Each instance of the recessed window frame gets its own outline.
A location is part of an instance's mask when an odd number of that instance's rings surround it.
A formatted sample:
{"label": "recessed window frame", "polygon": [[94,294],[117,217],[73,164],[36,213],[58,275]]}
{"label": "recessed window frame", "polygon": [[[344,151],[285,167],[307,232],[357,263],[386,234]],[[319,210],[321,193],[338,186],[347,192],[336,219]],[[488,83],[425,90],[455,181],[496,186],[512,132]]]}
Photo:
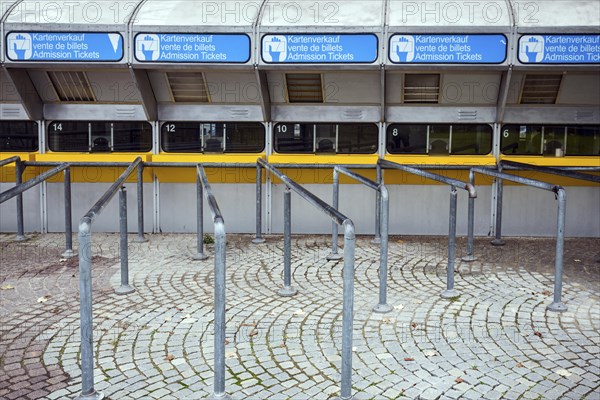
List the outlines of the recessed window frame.
{"label": "recessed window frame", "polygon": [[[62,120],[56,120],[47,122],[46,129],[46,137],[48,149],[53,152],[98,153],[148,153],[152,151],[152,125],[147,121],[84,121]],[[140,148],[134,149],[124,149],[119,145],[119,141],[115,139],[115,128],[119,129],[123,129],[128,124],[140,124],[137,130],[148,136],[145,139],[140,141]],[[69,133],[69,128],[74,131],[73,136],[80,136],[75,139],[82,143],[80,147],[69,148],[68,146],[62,146],[64,139],[59,136],[64,129]],[[136,134],[133,130],[129,134],[132,136]],[[144,142],[146,147],[141,147]],[[105,130],[108,126],[108,132]]]}
{"label": "recessed window frame", "polygon": [[[279,154],[329,154],[334,155],[338,154],[342,155],[349,154],[377,154],[379,145],[379,128],[377,124],[373,123],[362,123],[358,124],[350,123],[340,123],[322,122],[320,123],[278,122],[273,124],[273,150]],[[347,148],[360,148],[361,145],[360,140],[355,144],[344,142],[346,133],[340,132],[340,128],[355,126],[360,125],[365,127],[369,126],[373,128],[373,141],[368,151],[340,151],[340,149]],[[286,150],[285,147],[280,147],[280,139],[280,134],[297,136],[297,148],[305,147],[305,150]],[[318,135],[319,128],[324,128],[328,126],[332,129],[334,136]],[[359,135],[366,133],[360,131]],[[284,140],[290,141],[289,137]],[[285,127],[285,131],[281,130]]]}
{"label": "recessed window frame", "polygon": [[[600,156],[600,125],[574,124],[504,124],[501,128],[501,139],[500,148],[501,154],[508,156],[567,156]],[[572,130],[583,129],[587,129],[596,130],[593,141],[595,149],[593,149],[589,152],[583,152],[573,153],[574,141],[578,136],[583,137]],[[510,128],[518,128],[519,139],[516,143],[505,144],[511,135]],[[516,151],[522,141],[525,151]],[[559,137],[555,137],[558,130]],[[560,149],[563,151],[556,151]]]}
{"label": "recessed window frame", "polygon": [[[462,123],[450,124],[406,123],[390,123],[386,129],[386,153],[393,155],[418,155],[441,156],[485,156],[492,154],[493,144],[493,129],[491,125],[487,124],[466,124]],[[483,130],[487,131],[488,140],[487,144],[481,140],[477,140],[467,146],[477,149],[482,145],[486,145],[487,152],[476,151],[472,152],[457,152],[457,148],[456,138],[458,134],[454,132],[456,127],[466,127],[471,125],[474,130],[482,129],[481,134],[486,133]],[[408,129],[409,131],[400,132],[402,128]],[[462,150],[466,145],[458,148]],[[472,132],[478,134],[481,132]]]}

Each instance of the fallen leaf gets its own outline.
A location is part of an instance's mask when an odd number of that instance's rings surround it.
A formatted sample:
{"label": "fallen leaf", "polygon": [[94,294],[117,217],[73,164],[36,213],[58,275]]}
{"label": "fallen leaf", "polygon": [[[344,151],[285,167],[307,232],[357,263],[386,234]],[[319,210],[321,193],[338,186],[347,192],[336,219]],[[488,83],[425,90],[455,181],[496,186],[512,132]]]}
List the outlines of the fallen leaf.
{"label": "fallen leaf", "polygon": [[225,339],[224,344],[226,345],[230,344],[229,340]]}
{"label": "fallen leaf", "polygon": [[183,311],[185,309],[182,307],[177,307],[176,309],[179,311]]}
{"label": "fallen leaf", "polygon": [[557,374],[564,377],[568,377],[572,375],[572,373],[571,373],[565,369],[561,369],[556,371]]}
{"label": "fallen leaf", "polygon": [[258,331],[257,329],[253,329],[249,334],[249,337],[253,337],[257,335],[258,335]]}
{"label": "fallen leaf", "polygon": [[541,332],[537,331],[536,332],[535,330],[534,335],[537,336],[541,338],[543,337]]}
{"label": "fallen leaf", "polygon": [[7,284],[2,286],[1,285],[0,290],[9,290],[14,289],[14,286],[9,284]]}
{"label": "fallen leaf", "polygon": [[39,303],[43,303],[47,301],[51,296],[50,295],[46,295],[44,296],[43,296],[37,299],[38,304]]}
{"label": "fallen leaf", "polygon": [[579,259],[574,259],[574,262],[581,262],[581,260]]}
{"label": "fallen leaf", "polygon": [[294,312],[293,311],[293,315],[299,315],[297,316],[303,315],[306,313],[301,309],[299,309],[297,310]]}
{"label": "fallen leaf", "polygon": [[412,323],[411,326],[414,330],[417,326],[417,324],[416,323]]}
{"label": "fallen leaf", "polygon": [[405,242],[402,240],[398,240],[397,243],[402,244]]}
{"label": "fallen leaf", "polygon": [[430,357],[437,355],[437,352],[434,350],[426,350],[423,352],[425,356]]}
{"label": "fallen leaf", "polygon": [[175,357],[175,356],[171,354],[169,354],[163,359],[167,361],[171,361],[176,358]]}
{"label": "fallen leaf", "polygon": [[403,359],[405,360],[403,361],[414,361],[414,358],[409,357],[407,357]]}
{"label": "fallen leaf", "polygon": [[460,378],[462,377],[457,377],[455,380],[456,383],[460,383],[459,384],[464,382],[464,379]]}
{"label": "fallen leaf", "polygon": [[283,343],[277,347],[281,348],[285,348],[286,347],[285,343]]}
{"label": "fallen leaf", "polygon": [[256,327],[257,325],[257,323],[255,322],[251,323],[244,323],[239,326],[243,327]]}
{"label": "fallen leaf", "polygon": [[66,258],[62,258],[58,260],[60,261],[58,262],[62,262],[60,263],[65,262],[68,260]]}
{"label": "fallen leaf", "polygon": [[519,368],[524,368],[524,365],[523,364],[519,362],[519,363],[516,364],[516,367]]}
{"label": "fallen leaf", "polygon": [[397,310],[401,310],[405,307],[404,306],[403,304],[401,304],[394,306],[394,309]]}
{"label": "fallen leaf", "polygon": [[238,358],[238,354],[237,354],[236,350],[230,350],[232,351],[227,351],[225,355],[228,359],[234,358]]}
{"label": "fallen leaf", "polygon": [[545,290],[540,293],[546,296],[549,296],[553,294],[551,291]]}
{"label": "fallen leaf", "polygon": [[165,317],[165,322],[168,322],[172,320],[172,318],[171,317],[167,317],[166,319]]}

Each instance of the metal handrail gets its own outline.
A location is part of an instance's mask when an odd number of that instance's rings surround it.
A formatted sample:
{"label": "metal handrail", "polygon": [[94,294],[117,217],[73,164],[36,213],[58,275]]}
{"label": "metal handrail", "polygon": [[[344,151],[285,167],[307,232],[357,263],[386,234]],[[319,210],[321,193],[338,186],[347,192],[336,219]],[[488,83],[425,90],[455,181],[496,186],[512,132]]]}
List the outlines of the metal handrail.
{"label": "metal handrail", "polygon": [[0,167],[13,163],[16,163],[21,161],[20,157],[18,156],[13,156],[11,157],[6,159],[0,160]]}
{"label": "metal handrail", "polygon": [[[532,179],[518,176],[487,168],[473,167],[470,174],[473,183],[474,181],[474,173],[478,173],[494,177],[498,179],[507,180],[547,191],[553,192],[558,200],[557,235],[555,262],[554,294],[553,301],[547,308],[547,310],[560,312],[568,310],[561,300],[563,267],[564,247],[564,236],[566,201],[566,191],[562,186]],[[496,216],[497,220],[497,229],[501,223],[502,215],[502,196],[500,191],[498,196],[499,208]],[[471,231],[474,223],[474,216],[469,215],[469,226]],[[498,229],[496,234],[495,245],[502,239],[498,235]]]}
{"label": "metal handrail", "polygon": [[[279,178],[287,186],[284,195],[284,287],[278,292],[282,296],[292,296],[297,292],[291,286],[291,190],[295,191],[302,198],[330,217],[336,223],[344,227],[343,301],[342,351],[341,370],[341,390],[340,399],[347,400],[352,398],[352,343],[354,292],[355,243],[356,239],[354,224],[352,220],[292,180],[277,169],[262,159],[257,159],[257,227],[260,227],[260,189],[262,177],[261,168],[263,168]],[[258,234],[257,239],[261,238]]]}
{"label": "metal handrail", "polygon": [[[17,234],[15,239],[18,241],[22,241],[27,240],[24,233],[23,210],[23,199],[22,194],[19,194],[16,200],[16,206],[17,210],[16,214],[17,222]],[[19,156],[13,156],[6,159],[0,161],[0,167],[13,163],[15,163],[15,186],[19,186],[22,182],[22,176],[24,168],[25,168],[24,163]]]}
{"label": "metal handrail", "polygon": [[[587,174],[571,170],[565,170],[558,167],[554,167],[540,166],[512,161],[500,161],[500,166],[505,169],[528,170],[545,173],[563,176],[573,179],[600,183],[600,176]],[[589,171],[600,171],[600,167],[593,167],[594,169]]]}
{"label": "metal handrail", "polygon": [[[213,219],[214,226],[215,246],[214,274],[215,276],[214,299],[214,352],[215,356],[214,361],[214,398],[224,399],[227,397],[225,393],[225,333],[226,323],[225,319],[226,305],[226,236],[224,220],[217,202],[213,194],[204,169],[202,165],[197,165],[197,177],[199,182],[201,182],[200,191],[204,188],[204,194],[208,203]],[[203,217],[200,213],[199,218],[199,223],[201,223]],[[198,201],[202,202],[201,195]]]}
{"label": "metal handrail", "polygon": [[[449,185],[451,186],[450,195],[449,228],[448,239],[448,255],[446,289],[440,294],[444,298],[453,298],[459,295],[458,291],[454,287],[454,274],[456,250],[456,230],[457,208],[457,193],[456,188],[463,189],[468,192],[469,197],[468,204],[468,209],[469,219],[474,213],[474,200],[477,196],[476,188],[473,184],[464,182],[437,174],[425,171],[421,169],[384,160],[378,160],[378,167],[401,170],[415,175],[420,176]],[[465,261],[470,261],[474,260],[473,253],[473,236],[471,226],[469,226],[469,231],[467,249],[467,256],[462,259]]]}
{"label": "metal handrail", "polygon": [[10,159],[18,159],[10,162],[17,162],[17,185],[7,191],[0,193],[0,204],[17,196],[17,222],[18,227],[17,240],[25,240],[23,221],[22,193],[34,187],[59,173],[64,172],[64,196],[65,218],[65,251],[61,254],[65,257],[69,257],[73,256],[72,243],[72,225],[71,202],[71,186],[70,165],[67,163],[63,163],[23,183],[20,177],[21,175],[20,164],[21,162],[19,157],[13,157]]}
{"label": "metal handrail", "polygon": [[[383,183],[379,184],[344,167],[339,166],[335,166],[333,173],[333,205],[337,210],[339,203],[339,174],[343,174],[376,191],[379,195],[381,213],[376,213],[377,221],[376,226],[380,228],[380,255],[379,278],[379,300],[373,311],[379,313],[385,313],[390,312],[393,308],[387,302],[387,285],[388,263],[388,247],[389,225],[389,194],[387,188]],[[332,223],[332,252],[328,259],[339,259],[338,251],[338,224]]]}
{"label": "metal handrail", "polygon": [[94,373],[93,368],[94,364],[93,345],[92,302],[92,252],[91,231],[92,225],[96,218],[100,215],[104,208],[119,190],[125,181],[142,162],[141,157],[137,157],[112,185],[108,189],[80,220],[79,225],[79,260],[80,286],[81,352],[82,387],[81,398],[93,397],[97,394],[94,388]]}

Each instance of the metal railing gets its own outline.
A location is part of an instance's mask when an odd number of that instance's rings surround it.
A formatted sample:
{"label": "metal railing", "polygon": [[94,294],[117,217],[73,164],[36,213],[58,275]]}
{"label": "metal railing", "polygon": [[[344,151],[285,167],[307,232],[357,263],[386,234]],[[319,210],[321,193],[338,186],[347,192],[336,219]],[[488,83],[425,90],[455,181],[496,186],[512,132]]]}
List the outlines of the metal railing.
{"label": "metal railing", "polygon": [[[385,160],[379,160],[378,164],[381,168],[388,169],[397,169],[419,176],[450,185],[450,201],[449,222],[448,245],[448,255],[446,289],[440,294],[444,298],[452,298],[460,295],[454,287],[454,274],[456,251],[456,231],[457,209],[457,188],[463,189],[467,191],[469,196],[469,215],[474,212],[474,200],[477,195],[474,185],[419,169],[405,165],[395,163]],[[472,241],[470,245],[472,249]]]}
{"label": "metal railing", "polygon": [[[345,167],[335,166],[333,172],[333,208],[339,209],[339,174],[345,175],[376,191],[381,203],[377,203],[378,207],[381,211],[377,218],[377,226],[380,231],[378,236],[380,239],[380,255],[379,278],[379,300],[373,311],[379,313],[385,313],[390,312],[393,308],[387,302],[387,285],[388,263],[388,247],[389,225],[389,196],[388,191],[384,184],[380,184],[351,171]],[[338,254],[338,223],[332,222],[332,252],[327,258],[331,260],[337,260],[342,257]]]}
{"label": "metal railing", "polygon": [[[567,177],[573,179],[600,183],[600,176],[587,174],[570,169],[566,169],[558,167],[551,167],[539,166],[511,161],[501,161],[498,165],[498,171],[502,172],[503,169],[520,170],[527,170]],[[496,182],[497,188],[497,194],[494,238],[491,242],[492,245],[498,246],[502,246],[506,243],[502,239],[502,224],[503,202],[503,180],[498,177]],[[600,171],[600,167],[586,167],[585,171]]]}
{"label": "metal railing", "polygon": [[285,184],[286,188],[284,195],[284,288],[278,292],[283,296],[291,296],[297,292],[291,286],[291,190],[314,206],[320,211],[327,215],[336,223],[344,227],[344,255],[343,278],[343,315],[342,338],[341,383],[341,393],[340,398],[345,400],[352,398],[352,344],[354,289],[355,239],[355,229],[354,224],[351,220],[334,208],[292,180],[277,169],[262,159],[257,159],[257,188],[262,184],[261,180],[262,175],[260,168],[264,169],[278,178]]}
{"label": "metal railing", "polygon": [[[226,273],[226,236],[224,220],[207,178],[206,174],[202,165],[197,165],[197,181],[199,182],[198,189],[199,198],[197,199],[201,204],[203,191],[212,214],[214,226],[215,246],[214,275],[215,275],[214,298],[215,315],[214,324],[214,391],[213,398],[224,399],[229,399],[225,392],[225,330],[226,324],[225,320],[226,304],[226,285],[225,281]],[[202,207],[199,207],[199,221],[202,221]]]}
{"label": "metal railing", "polygon": [[[137,167],[137,198],[138,226],[137,236],[133,241],[140,242],[146,242],[147,240],[144,235],[144,219],[143,196],[143,169],[145,164],[148,165],[149,163],[140,162]],[[115,168],[127,168],[132,163],[122,162],[69,162],[70,167],[75,168],[92,167]],[[35,161],[33,162],[24,162],[24,166],[32,166],[41,167],[56,166],[56,162]]]}
{"label": "metal railing", "polygon": [[[23,241],[28,240],[24,233],[23,205],[22,193],[18,193],[16,201],[16,205],[17,213],[16,211],[17,223],[17,233],[15,239],[17,241]],[[14,163],[15,163],[15,186],[19,186],[22,182],[22,177],[23,171],[25,167],[22,161],[19,156],[14,156],[0,161],[0,167]]]}
{"label": "metal railing", "polygon": [[[92,306],[92,242],[91,231],[93,223],[116,193],[121,189],[125,181],[142,162],[142,158],[138,157],[129,166],[80,220],[79,225],[79,268],[80,300],[81,358],[82,382],[82,391],[78,398],[80,400],[103,397],[94,390],[94,368]],[[126,252],[127,245],[126,232],[121,231],[121,253]],[[121,264],[122,282],[124,277],[128,277],[126,265]],[[126,215],[126,202],[120,202],[120,216],[124,215],[121,211],[124,205]],[[121,190],[121,196],[124,196],[124,190]],[[125,234],[125,242],[123,243],[123,234]],[[124,225],[120,223],[121,229]]]}
{"label": "metal railing", "polygon": [[[554,295],[553,302],[547,306],[547,310],[559,312],[568,310],[561,300],[563,267],[564,245],[564,235],[566,202],[566,192],[561,186],[510,174],[492,169],[479,167],[475,167],[471,169],[470,178],[474,184],[474,173],[478,173],[499,179],[503,179],[540,189],[553,192],[556,196],[558,200],[557,237],[555,262]],[[472,232],[474,223],[474,215],[469,214],[469,232]],[[501,221],[501,213],[500,215],[500,223]]]}
{"label": "metal railing", "polygon": [[[65,218],[65,250],[62,254],[63,257],[69,257],[73,256],[72,241],[72,226],[71,203],[71,186],[70,165],[67,163],[63,163],[23,183],[19,177],[21,173],[17,171],[17,185],[7,191],[0,193],[0,204],[14,197],[17,197],[17,213],[18,229],[17,240],[21,241],[26,239],[24,235],[23,220],[23,214],[22,193],[34,187],[52,177],[62,172],[64,173],[64,196]],[[0,166],[8,164],[7,160],[3,160],[0,164]],[[21,164],[20,159],[16,161],[18,166]],[[11,157],[14,159],[19,157]]]}

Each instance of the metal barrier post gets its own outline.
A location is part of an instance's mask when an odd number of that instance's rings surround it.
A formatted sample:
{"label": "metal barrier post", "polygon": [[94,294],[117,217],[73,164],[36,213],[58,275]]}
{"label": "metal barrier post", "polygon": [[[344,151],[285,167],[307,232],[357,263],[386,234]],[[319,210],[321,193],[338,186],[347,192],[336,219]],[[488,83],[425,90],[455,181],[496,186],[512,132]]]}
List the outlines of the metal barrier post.
{"label": "metal barrier post", "polygon": [[[462,257],[462,261],[469,262],[475,261],[478,258],[474,256],[474,228],[475,198],[469,197],[468,200],[468,230],[467,245],[466,256]],[[475,175],[473,170],[470,170],[469,175],[469,181],[472,186],[476,185],[475,184]]]}
{"label": "metal barrier post", "polygon": [[262,170],[261,166],[257,163],[256,170],[256,233],[255,237],[252,241],[252,243],[257,244],[263,243],[266,241],[262,236]]}
{"label": "metal barrier post", "polygon": [[[379,191],[376,191],[376,205],[375,228],[375,235],[372,241],[373,244],[381,244],[381,215],[382,211],[381,194]],[[379,187],[382,185],[383,177],[381,165],[377,164],[376,167],[376,181]]]}
{"label": "metal barrier post", "polygon": [[291,286],[291,190],[287,185],[284,192],[284,275],[284,286],[278,292],[279,295],[283,297],[289,297],[294,296],[298,291]]}
{"label": "metal barrier post", "polygon": [[[491,242],[492,245],[497,246],[504,246],[506,242],[502,240],[502,226],[503,194],[503,179],[498,177],[496,181],[497,189],[496,216],[495,229],[495,238]],[[498,167],[498,172],[502,172],[500,164]]]}
{"label": "metal barrier post", "polygon": [[144,166],[141,162],[137,168],[137,201],[138,223],[138,229],[137,236],[133,241],[140,243],[149,241],[144,235],[144,222],[143,189],[143,170]]}
{"label": "metal barrier post", "polygon": [[[334,221],[332,221],[332,246],[331,253],[327,256],[327,260],[338,260],[342,259],[342,255],[338,253],[338,224]],[[339,172],[335,167],[333,170],[333,202],[332,204],[333,208],[338,209],[339,207]]]}
{"label": "metal barrier post", "polygon": [[120,252],[121,274],[121,284],[119,288],[115,290],[115,294],[126,295],[135,292],[135,288],[129,285],[128,253],[128,240],[127,235],[128,231],[127,224],[127,194],[126,189],[123,185],[119,192],[119,211],[120,233]]}
{"label": "metal barrier post", "polygon": [[65,213],[65,234],[66,248],[64,252],[62,253],[62,257],[69,258],[75,256],[72,247],[72,204],[71,185],[71,181],[70,166],[64,170],[64,191]]}
{"label": "metal barrier post", "polygon": [[75,399],[80,400],[85,400],[102,399],[104,396],[100,393],[96,392],[94,388],[94,373],[93,369],[94,363],[93,334],[92,309],[92,282],[91,221],[89,219],[80,221],[79,230],[79,273],[80,295],[80,316],[81,322],[80,326],[81,344],[82,393]]}
{"label": "metal barrier post", "polygon": [[457,208],[457,189],[453,186],[451,187],[450,202],[449,233],[448,236],[448,251],[447,274],[447,289],[441,293],[441,297],[448,299],[458,296],[459,294],[454,288],[454,274],[456,251],[456,230]]}
{"label": "metal barrier post", "polygon": [[557,234],[555,265],[554,290],[553,302],[546,307],[548,311],[563,312],[567,310],[567,306],[561,301],[562,286],[563,266],[564,244],[564,234],[566,205],[566,192],[562,189],[557,190],[558,202],[558,211]]}
{"label": "metal barrier post", "polygon": [[347,220],[343,222],[344,232],[344,255],[343,278],[343,316],[342,339],[342,354],[341,377],[341,400],[352,399],[352,356],[353,326],[354,282],[355,246],[355,229],[352,221]]}
{"label": "metal barrier post", "polygon": [[225,320],[226,304],[226,288],[225,284],[226,274],[226,237],[225,226],[221,217],[215,219],[214,227],[215,243],[215,256],[214,267],[215,281],[214,296],[215,312],[214,335],[214,371],[215,371],[213,399],[227,399],[231,398],[225,393],[225,343],[226,337],[225,332],[226,324]]}
{"label": "metal barrier post", "polygon": [[379,278],[380,282],[379,289],[379,304],[374,307],[372,311],[379,313],[386,313],[392,311],[393,307],[387,304],[387,286],[388,264],[388,241],[389,219],[389,194],[387,189],[384,185],[380,185],[377,193],[380,193],[382,203],[381,208],[381,219],[380,228],[381,232],[380,259]]}
{"label": "metal barrier post", "polygon": [[204,253],[204,242],[203,219],[203,189],[199,174],[197,176],[196,184],[197,204],[197,253],[191,257],[194,260],[205,260],[210,257]]}
{"label": "metal barrier post", "polygon": [[[24,233],[23,207],[23,197],[21,192],[16,197],[17,219],[17,234],[15,238],[16,241],[25,241],[28,239]],[[16,166],[15,171],[15,182],[16,186],[20,186],[22,183],[22,176],[24,168],[21,160],[17,159],[15,162]]]}

